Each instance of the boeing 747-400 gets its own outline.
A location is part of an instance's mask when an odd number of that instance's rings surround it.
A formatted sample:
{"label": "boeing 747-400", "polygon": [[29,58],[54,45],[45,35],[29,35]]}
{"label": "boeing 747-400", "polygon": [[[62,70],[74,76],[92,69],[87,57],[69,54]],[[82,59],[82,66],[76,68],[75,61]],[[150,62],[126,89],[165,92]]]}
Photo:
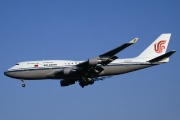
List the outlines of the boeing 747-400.
{"label": "boeing 747-400", "polygon": [[167,33],[168,34],[162,34],[148,47],[138,56],[134,58],[130,58],[120,59],[119,60],[117,56],[114,56],[119,52],[131,45],[137,42],[138,38],[135,38],[129,42],[122,45],[118,47],[100,55],[96,57],[91,58],[85,61],[81,61],[59,60],[52,60],[34,61],[20,62],[3,73],[5,74],[5,75],[13,78],[20,79],[22,82],[22,87],[26,87],[25,86],[24,80],[34,80],[53,79],[60,80],[60,85],[63,86],[68,86],[72,84],[75,84],[75,82],[79,82],[79,85],[82,87],[94,84],[95,81],[103,80],[105,78],[134,71],[153,66],[168,62],[171,55],[177,51],[173,50],[166,53],[166,49],[167,49],[171,34]]}

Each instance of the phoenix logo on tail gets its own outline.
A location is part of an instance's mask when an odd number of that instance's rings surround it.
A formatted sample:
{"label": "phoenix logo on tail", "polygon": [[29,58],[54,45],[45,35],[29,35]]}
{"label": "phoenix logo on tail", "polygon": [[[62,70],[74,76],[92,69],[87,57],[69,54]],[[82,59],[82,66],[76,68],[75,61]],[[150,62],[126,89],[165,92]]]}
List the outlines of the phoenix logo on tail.
{"label": "phoenix logo on tail", "polygon": [[166,41],[167,40],[162,40],[158,42],[159,43],[154,44],[154,49],[156,53],[162,53],[163,49],[165,49],[164,43],[165,45]]}

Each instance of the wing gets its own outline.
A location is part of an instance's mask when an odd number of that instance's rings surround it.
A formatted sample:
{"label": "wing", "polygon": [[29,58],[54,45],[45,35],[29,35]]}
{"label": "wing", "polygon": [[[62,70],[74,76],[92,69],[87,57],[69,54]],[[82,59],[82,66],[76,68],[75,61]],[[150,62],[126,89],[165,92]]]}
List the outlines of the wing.
{"label": "wing", "polygon": [[138,38],[135,38],[129,42],[122,45],[116,48],[105,53],[101,55],[100,56],[100,57],[113,56],[124,49],[133,44],[137,42]]}
{"label": "wing", "polygon": [[71,67],[65,68],[62,70],[54,71],[54,72],[47,75],[48,78],[52,77],[60,75],[60,74],[69,75],[72,73],[71,75],[72,75],[78,76],[78,80],[76,79],[65,79],[61,81],[61,86],[67,86],[75,83],[75,81],[79,81],[80,86],[83,87],[94,83],[94,81],[100,80],[105,78],[107,77],[99,77],[99,74],[104,70],[103,67],[107,65],[113,61],[118,58],[118,57],[114,55],[123,50],[129,46],[137,42],[138,38],[135,38],[129,42],[122,45],[118,47],[100,55],[96,57],[89,59],[86,61]]}
{"label": "wing", "polygon": [[129,42],[122,45],[116,48],[111,50],[96,57],[89,59],[88,60],[77,65],[76,64],[77,69],[81,69],[81,71],[79,75],[83,79],[79,80],[79,82],[81,86],[82,87],[83,87],[89,84],[93,84],[95,80],[93,78],[97,77],[104,69],[103,70],[102,66],[106,66],[107,65],[113,61],[118,58],[118,57],[114,55],[128,47],[129,46],[137,42],[138,38],[135,38]]}
{"label": "wing", "polygon": [[[100,64],[104,66],[105,66],[113,61],[118,58],[118,57],[114,55],[128,47],[129,46],[137,42],[138,38],[135,38],[129,42],[122,45],[103,54],[100,55],[94,58],[88,59],[88,60],[77,65],[75,66],[82,69],[85,71],[91,68],[95,68],[93,67],[98,65],[96,64]],[[102,71],[102,70],[99,66],[97,69],[101,71]]]}

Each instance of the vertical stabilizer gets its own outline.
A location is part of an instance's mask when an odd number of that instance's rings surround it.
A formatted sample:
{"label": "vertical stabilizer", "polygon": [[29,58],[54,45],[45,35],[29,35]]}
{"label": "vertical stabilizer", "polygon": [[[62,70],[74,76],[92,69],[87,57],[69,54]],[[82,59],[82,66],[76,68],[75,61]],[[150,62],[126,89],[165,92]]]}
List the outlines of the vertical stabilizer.
{"label": "vertical stabilizer", "polygon": [[171,36],[171,33],[166,33],[168,34],[162,34],[148,47],[137,57],[142,58],[154,58],[159,56],[165,54],[166,50],[168,46],[169,41]]}

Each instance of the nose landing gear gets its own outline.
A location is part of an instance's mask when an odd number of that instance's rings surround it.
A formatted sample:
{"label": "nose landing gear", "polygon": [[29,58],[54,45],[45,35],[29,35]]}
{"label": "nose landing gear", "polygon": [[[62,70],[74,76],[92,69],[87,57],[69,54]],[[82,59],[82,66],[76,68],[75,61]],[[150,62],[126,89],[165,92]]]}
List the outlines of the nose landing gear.
{"label": "nose landing gear", "polygon": [[26,86],[23,79],[22,81],[21,79],[22,83],[22,87],[25,87]]}

